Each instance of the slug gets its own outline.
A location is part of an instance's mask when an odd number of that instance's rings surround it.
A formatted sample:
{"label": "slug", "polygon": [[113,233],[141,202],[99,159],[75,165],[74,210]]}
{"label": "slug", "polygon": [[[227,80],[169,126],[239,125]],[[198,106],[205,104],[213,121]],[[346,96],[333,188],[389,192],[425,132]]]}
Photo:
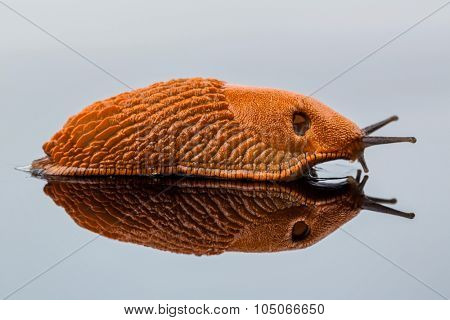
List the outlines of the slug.
{"label": "slug", "polygon": [[291,180],[306,174],[313,165],[336,159],[359,160],[367,173],[368,169],[364,159],[364,149],[375,145],[399,142],[416,142],[414,137],[373,137],[370,133],[399,118],[394,116],[363,129],[312,97],[281,90],[233,85],[214,79],[190,78],[157,83],[144,88],[123,93],[105,100],[96,102],[69,118],[65,125],[43,147],[46,157],[34,161],[30,169],[35,175],[52,176],[188,175],[232,179],[268,180]]}
{"label": "slug", "polygon": [[190,179],[134,177],[114,177],[110,179],[99,177],[50,177],[44,191],[58,205],[62,207],[79,226],[109,238],[177,253],[201,255],[215,255],[230,251],[243,252],[273,252],[306,248],[313,245],[333,232],[342,225],[357,216],[362,208],[412,218],[413,214],[404,213],[381,205],[382,199],[372,198],[364,195],[363,188],[366,180],[359,182],[352,178],[338,184],[315,183],[302,179],[289,183],[278,183],[250,181],[198,179]]}

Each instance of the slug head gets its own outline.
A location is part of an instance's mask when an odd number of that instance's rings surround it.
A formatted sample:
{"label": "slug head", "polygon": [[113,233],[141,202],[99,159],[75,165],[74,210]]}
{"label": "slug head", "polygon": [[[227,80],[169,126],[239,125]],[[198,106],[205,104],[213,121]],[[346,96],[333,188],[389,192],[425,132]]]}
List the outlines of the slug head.
{"label": "slug head", "polygon": [[394,116],[364,129],[361,129],[353,122],[314,98],[282,90],[226,85],[225,94],[229,103],[229,107],[239,122],[255,132],[260,133],[263,142],[275,149],[284,151],[294,156],[301,153],[305,159],[299,172],[293,172],[294,175],[298,175],[305,171],[305,167],[312,166],[318,163],[338,159],[359,160],[366,172],[368,171],[364,158],[364,149],[374,145],[399,142],[416,142],[414,137],[369,137],[370,133],[399,118]]}
{"label": "slug head", "polygon": [[315,99],[298,94],[275,89],[258,88],[237,86],[228,86],[225,90],[226,97],[230,104],[230,108],[234,115],[239,121],[255,131],[260,133],[264,142],[275,148],[293,153],[298,152],[320,153],[327,152],[350,151],[354,142],[362,138],[363,132],[351,121]]}
{"label": "slug head", "polygon": [[328,182],[303,179],[290,183],[292,189],[287,190],[301,193],[307,203],[302,206],[292,206],[261,218],[258,223],[242,230],[229,247],[229,251],[250,252],[273,252],[306,248],[312,246],[326,237],[357,216],[362,210],[411,219],[415,217],[415,213],[399,211],[384,204],[394,204],[398,201],[394,198],[388,199],[366,196],[364,190],[368,175],[361,179],[361,172],[359,169],[356,178],[350,177],[334,185]]}

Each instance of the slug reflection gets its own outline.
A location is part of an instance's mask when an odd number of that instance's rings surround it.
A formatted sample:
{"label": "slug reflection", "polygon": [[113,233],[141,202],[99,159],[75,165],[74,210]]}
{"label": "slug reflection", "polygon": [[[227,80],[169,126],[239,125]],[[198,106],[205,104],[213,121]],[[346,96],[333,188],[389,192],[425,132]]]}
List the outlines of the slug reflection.
{"label": "slug reflection", "polygon": [[379,203],[393,201],[367,197],[362,193],[366,178],[360,183],[357,179],[349,178],[342,182],[333,185],[302,180],[286,184],[276,184],[269,182],[246,182],[215,180],[124,178],[63,179],[49,180],[44,189],[45,193],[67,212],[78,225],[109,238],[178,253],[201,255],[215,255],[228,251],[251,252],[273,252],[305,248],[313,245],[353,218],[363,209],[387,213],[412,218],[413,214],[403,213],[384,206]]}

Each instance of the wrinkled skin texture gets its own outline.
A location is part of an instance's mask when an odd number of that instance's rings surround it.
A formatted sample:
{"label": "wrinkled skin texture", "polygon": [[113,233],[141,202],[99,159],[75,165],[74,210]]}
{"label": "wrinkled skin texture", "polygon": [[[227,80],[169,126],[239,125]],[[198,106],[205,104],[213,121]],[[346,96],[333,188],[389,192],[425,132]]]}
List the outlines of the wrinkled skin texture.
{"label": "wrinkled skin texture", "polygon": [[[258,88],[230,85],[214,79],[191,78],[159,83],[94,103],[69,119],[62,129],[53,136],[43,147],[47,157],[34,161],[31,167],[35,173],[49,176],[126,175],[183,174],[234,179],[271,180],[290,180],[302,175],[309,167],[321,162],[337,159],[355,160],[362,149],[360,143],[363,133],[354,123],[312,98],[282,90]],[[293,115],[299,112],[307,116],[310,122],[310,129],[302,136],[296,134],[293,128]]]}
{"label": "wrinkled skin texture", "polygon": [[[247,252],[274,252],[306,248],[313,245],[356,216],[360,210],[361,192],[356,184],[348,182],[333,188],[312,186],[306,183],[276,184],[269,182],[247,182],[211,180],[130,178],[118,177],[113,179],[87,178],[50,179],[43,191],[58,205],[62,206],[75,222],[82,227],[109,238],[151,247],[156,249],[178,253],[201,255],[215,255],[230,251]],[[292,237],[294,226],[300,222],[309,229],[299,238]]]}

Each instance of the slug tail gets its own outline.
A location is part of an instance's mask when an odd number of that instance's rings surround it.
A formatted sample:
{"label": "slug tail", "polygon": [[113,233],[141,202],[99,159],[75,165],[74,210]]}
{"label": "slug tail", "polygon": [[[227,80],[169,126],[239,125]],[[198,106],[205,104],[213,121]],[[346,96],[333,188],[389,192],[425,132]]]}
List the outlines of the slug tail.
{"label": "slug tail", "polygon": [[31,165],[30,171],[33,176],[44,176],[59,175],[63,175],[62,173],[63,171],[67,171],[67,167],[64,167],[57,164],[52,161],[50,157],[47,156],[33,161]]}
{"label": "slug tail", "polygon": [[34,176],[42,177],[57,176],[94,176],[107,175],[107,173],[102,171],[98,169],[84,168],[63,166],[54,162],[50,157],[47,156],[33,161],[30,167],[30,173]]}
{"label": "slug tail", "polygon": [[37,176],[43,177],[56,176],[109,176],[116,175],[120,176],[141,175],[152,175],[157,174],[160,172],[145,170],[146,171],[131,169],[103,168],[81,167],[73,167],[61,165],[54,162],[51,158],[47,156],[36,160],[32,162],[30,171],[32,175]]}

